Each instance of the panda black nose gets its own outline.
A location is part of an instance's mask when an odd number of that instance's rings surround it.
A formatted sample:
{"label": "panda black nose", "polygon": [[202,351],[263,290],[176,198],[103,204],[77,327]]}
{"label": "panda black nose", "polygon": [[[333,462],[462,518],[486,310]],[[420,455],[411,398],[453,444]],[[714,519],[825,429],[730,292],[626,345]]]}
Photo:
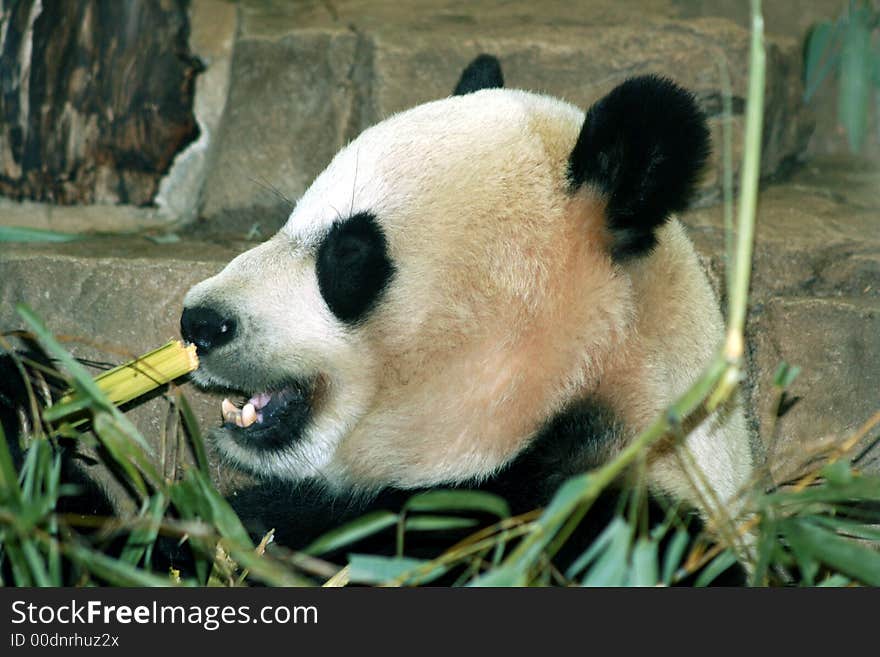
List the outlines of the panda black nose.
{"label": "panda black nose", "polygon": [[185,341],[195,344],[199,352],[204,353],[228,343],[234,337],[236,330],[236,321],[230,317],[225,317],[210,307],[193,307],[184,309],[181,318],[181,334]]}

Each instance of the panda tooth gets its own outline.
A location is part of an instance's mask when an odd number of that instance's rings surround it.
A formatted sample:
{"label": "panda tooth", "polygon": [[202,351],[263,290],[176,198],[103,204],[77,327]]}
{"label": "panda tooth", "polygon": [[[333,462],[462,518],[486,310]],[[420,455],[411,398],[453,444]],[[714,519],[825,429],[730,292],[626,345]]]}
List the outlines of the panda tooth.
{"label": "panda tooth", "polygon": [[232,424],[235,424],[240,427],[243,427],[242,420],[242,414],[240,410],[231,403],[228,399],[224,399],[221,405],[222,416],[225,422]]}
{"label": "panda tooth", "polygon": [[244,427],[248,427],[252,425],[256,421],[257,417],[256,411],[254,405],[248,402],[241,410],[241,417],[242,423]]}
{"label": "panda tooth", "polygon": [[262,411],[271,398],[271,393],[260,393],[252,398],[240,409],[232,402],[227,398],[223,399],[221,403],[221,415],[224,421],[242,428],[246,428],[256,423],[262,423],[264,419]]}

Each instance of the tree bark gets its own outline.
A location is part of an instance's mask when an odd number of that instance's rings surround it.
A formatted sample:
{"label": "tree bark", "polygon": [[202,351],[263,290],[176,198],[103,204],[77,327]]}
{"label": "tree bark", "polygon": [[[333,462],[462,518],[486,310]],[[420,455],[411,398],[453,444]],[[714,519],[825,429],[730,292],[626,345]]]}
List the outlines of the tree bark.
{"label": "tree bark", "polygon": [[175,155],[199,135],[192,109],[195,77],[203,67],[190,51],[187,0],[4,0],[0,22],[0,194],[19,200],[28,199],[63,204],[110,203],[149,205]]}

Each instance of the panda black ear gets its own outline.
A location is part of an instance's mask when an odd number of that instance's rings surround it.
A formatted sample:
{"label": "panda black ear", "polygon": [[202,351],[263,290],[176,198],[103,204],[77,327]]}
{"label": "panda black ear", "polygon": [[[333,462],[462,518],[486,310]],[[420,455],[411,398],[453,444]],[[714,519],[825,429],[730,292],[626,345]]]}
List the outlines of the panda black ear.
{"label": "panda black ear", "polygon": [[496,57],[486,54],[480,54],[464,69],[452,95],[463,95],[487,88],[502,88],[504,84],[500,63]]}
{"label": "panda black ear", "polygon": [[692,94],[666,78],[650,75],[628,79],[589,108],[576,144],[569,158],[568,173],[572,191],[588,184],[596,188],[607,198],[607,221],[613,237],[612,254],[617,260],[648,253],[656,242],[655,231],[672,213],[686,209],[692,199],[698,179],[710,151],[709,134],[705,117]]}

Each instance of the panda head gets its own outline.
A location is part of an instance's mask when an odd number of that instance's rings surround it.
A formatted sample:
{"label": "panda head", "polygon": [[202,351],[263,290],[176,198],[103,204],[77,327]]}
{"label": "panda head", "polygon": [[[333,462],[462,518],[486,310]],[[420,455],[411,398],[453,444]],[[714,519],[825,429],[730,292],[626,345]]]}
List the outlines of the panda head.
{"label": "panda head", "polygon": [[521,451],[545,422],[570,401],[595,390],[609,361],[625,349],[639,306],[626,271],[627,264],[650,257],[659,227],[687,204],[708,151],[708,128],[691,95],[667,79],[652,76],[629,79],[600,100],[586,113],[558,99],[501,87],[496,59],[481,56],[466,70],[453,96],[398,113],[366,131],[340,151],[299,200],[284,227],[273,238],[234,259],[222,272],[189,290],[181,322],[183,337],[197,345],[202,365],[194,376],[198,384],[239,395],[244,405],[224,401],[225,424],[216,434],[216,447],[233,462],[257,473],[291,479],[321,476],[332,482],[412,487],[488,476]]}

